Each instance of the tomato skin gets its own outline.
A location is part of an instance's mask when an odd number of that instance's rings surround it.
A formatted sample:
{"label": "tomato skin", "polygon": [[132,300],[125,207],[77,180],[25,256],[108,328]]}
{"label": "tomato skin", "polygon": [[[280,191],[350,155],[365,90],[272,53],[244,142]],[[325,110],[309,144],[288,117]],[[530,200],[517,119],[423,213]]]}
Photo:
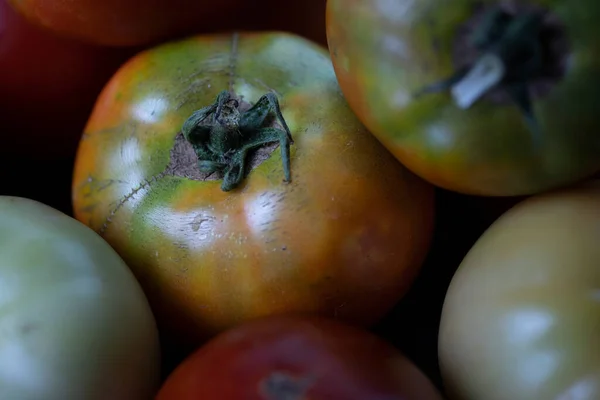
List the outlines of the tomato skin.
{"label": "tomato skin", "polygon": [[3,157],[24,155],[38,159],[72,157],[75,152],[80,135],[98,94],[108,79],[130,55],[130,51],[109,49],[85,45],[54,36],[32,25],[12,10],[5,0],[0,0],[0,110],[0,125],[2,129],[0,136],[0,153]]}
{"label": "tomato skin", "polygon": [[527,400],[548,399],[600,399],[600,357],[598,352],[600,317],[598,298],[600,286],[600,251],[598,247],[600,236],[600,180],[588,185],[531,197],[504,214],[485,232],[463,260],[450,285],[444,303],[439,334],[439,358],[444,384],[451,399]]}
{"label": "tomato skin", "polygon": [[600,170],[600,144],[597,133],[600,128],[597,116],[597,88],[600,84],[600,34],[596,23],[600,18],[600,3],[594,0],[584,0],[574,5],[568,0],[534,0],[527,3],[546,6],[565,24],[572,46],[567,74],[546,97],[534,101],[533,107],[543,133],[543,143],[538,147],[532,142],[530,133],[518,108],[511,104],[500,106],[483,100],[466,111],[458,108],[448,93],[432,94],[416,98],[412,95],[424,87],[448,77],[454,72],[452,56],[455,34],[463,23],[469,19],[477,5],[493,5],[498,1],[461,0],[449,2],[439,0],[374,2],[370,0],[329,0],[327,6],[327,37],[336,73],[345,96],[358,117],[401,162],[418,175],[440,187],[468,194],[498,196],[528,195],[576,182]]}
{"label": "tomato skin", "polygon": [[266,382],[275,377],[290,378],[297,383],[299,391],[297,398],[316,400],[395,399],[441,400],[441,396],[424,374],[394,348],[371,333],[330,320],[319,318],[290,316],[264,318],[246,323],[218,336],[183,361],[167,379],[155,400],[230,399],[262,400],[268,398],[293,398],[266,392]]}
{"label": "tomato skin", "polygon": [[159,384],[160,352],[156,325],[148,303],[139,285],[123,261],[109,245],[90,229],[72,218],[45,205],[25,198],[0,196],[0,282],[2,286],[0,302],[0,390],[3,398],[27,400],[100,399],[130,400],[147,399],[155,394]]}
{"label": "tomato skin", "polygon": [[[433,224],[433,188],[401,166],[357,121],[341,96],[326,50],[299,37],[281,33],[251,33],[240,35],[198,36],[154,48],[133,58],[113,77],[98,100],[78,150],[73,183],[73,201],[76,218],[96,230],[121,254],[143,285],[163,326],[170,326],[194,340],[214,334],[252,317],[289,312],[315,312],[362,324],[374,323],[404,294],[419,269],[429,245]],[[295,141],[291,151],[292,182],[285,185],[279,149],[249,174],[237,191],[222,192],[219,181],[198,181],[162,174],[168,164],[175,136],[190,113],[214,101],[217,94],[232,83],[233,90],[252,104],[270,88],[275,90]],[[238,43],[232,59],[232,42]]]}

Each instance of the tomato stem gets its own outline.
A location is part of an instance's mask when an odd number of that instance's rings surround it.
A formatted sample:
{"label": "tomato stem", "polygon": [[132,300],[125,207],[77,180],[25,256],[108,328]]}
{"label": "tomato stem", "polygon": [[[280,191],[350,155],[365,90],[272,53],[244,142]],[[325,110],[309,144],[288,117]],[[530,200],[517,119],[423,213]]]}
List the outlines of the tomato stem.
{"label": "tomato stem", "polygon": [[459,108],[465,109],[470,107],[493,88],[497,86],[506,87],[516,85],[526,85],[543,71],[544,63],[540,34],[543,19],[541,13],[529,13],[522,15],[511,15],[500,9],[494,9],[485,16],[482,23],[476,29],[471,40],[472,44],[481,55],[473,64],[458,71],[449,78],[428,86],[422,90],[418,94],[449,90]]}
{"label": "tomato stem", "polygon": [[468,108],[493,87],[502,81],[506,73],[506,69],[502,60],[494,54],[490,53],[481,57],[460,81],[451,86],[451,92],[454,99],[458,106],[463,109]]}
{"label": "tomato stem", "polygon": [[[186,120],[182,128],[183,137],[192,145],[198,158],[198,167],[201,172],[208,173],[223,173],[222,190],[229,191],[237,187],[243,179],[249,152],[270,143],[279,142],[282,158],[285,179],[285,183],[291,181],[290,164],[290,145],[294,143],[290,131],[282,115],[277,97],[272,93],[268,93],[263,96],[251,107],[244,111],[240,110],[241,103],[228,91],[224,89],[217,97],[214,103],[195,112]],[[267,119],[270,113],[275,115],[283,129],[267,126]]]}

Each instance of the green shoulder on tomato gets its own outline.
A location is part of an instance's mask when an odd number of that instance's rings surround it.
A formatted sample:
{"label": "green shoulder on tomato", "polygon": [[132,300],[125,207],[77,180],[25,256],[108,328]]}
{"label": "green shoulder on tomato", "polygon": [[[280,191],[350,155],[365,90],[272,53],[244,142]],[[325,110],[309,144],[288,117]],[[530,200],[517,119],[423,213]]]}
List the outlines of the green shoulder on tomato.
{"label": "green shoulder on tomato", "polygon": [[600,75],[600,3],[594,0],[532,0],[525,5],[521,2],[461,0],[454,1],[432,0],[413,1],[329,0],[327,7],[327,31],[329,47],[340,86],[354,111],[379,140],[409,169],[438,186],[464,193],[480,195],[527,195],[569,184],[590,176],[600,169],[600,121],[598,114]]}
{"label": "green shoulder on tomato", "polygon": [[[298,36],[277,32],[201,35],[151,48],[130,60],[113,77],[102,92],[91,115],[78,149],[73,182],[73,204],[76,218],[101,234],[129,264],[145,289],[162,328],[196,342],[254,317],[300,311],[329,316],[363,325],[375,324],[405,294],[420,268],[429,247],[434,223],[434,188],[403,167],[356,119],[340,91],[327,50]],[[257,131],[284,134],[282,119],[288,126],[293,142],[282,145],[277,134],[268,146],[259,146],[245,157],[247,169],[238,164],[241,179],[235,187],[222,182],[225,164],[240,157],[240,151],[211,154],[212,149],[226,149],[219,140],[202,147],[202,141],[223,136],[211,134],[213,127],[223,133],[225,119],[219,119],[218,108],[230,118],[271,103],[272,107]],[[256,131],[243,126],[224,135],[233,141],[252,141]],[[276,101],[283,118],[276,116]],[[206,111],[206,119],[196,118]]]}

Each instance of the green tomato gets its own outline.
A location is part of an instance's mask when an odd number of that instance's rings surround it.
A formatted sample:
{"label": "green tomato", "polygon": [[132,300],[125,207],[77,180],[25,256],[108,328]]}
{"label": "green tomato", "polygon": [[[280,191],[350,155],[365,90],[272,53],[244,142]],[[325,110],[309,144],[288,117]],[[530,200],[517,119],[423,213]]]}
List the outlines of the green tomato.
{"label": "green tomato", "polygon": [[0,196],[0,399],[39,400],[148,399],[153,396],[159,383],[160,355],[158,334],[153,316],[143,292],[127,266],[111,247],[89,228],[52,208],[32,200],[15,197]]}
{"label": "green tomato", "polygon": [[588,186],[534,196],[517,205],[499,218],[481,237],[463,260],[449,287],[443,307],[439,338],[440,367],[449,399],[466,400],[600,400],[600,247],[600,181]]}

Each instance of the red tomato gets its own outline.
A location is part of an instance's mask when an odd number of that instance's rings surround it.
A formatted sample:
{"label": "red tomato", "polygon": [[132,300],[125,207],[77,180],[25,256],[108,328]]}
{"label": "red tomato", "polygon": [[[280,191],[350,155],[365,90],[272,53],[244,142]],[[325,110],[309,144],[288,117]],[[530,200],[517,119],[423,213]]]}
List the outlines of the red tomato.
{"label": "red tomato", "polygon": [[[99,98],[87,126],[78,151],[73,182],[75,217],[101,234],[121,254],[143,284],[163,328],[170,327],[195,341],[254,317],[287,312],[310,312],[368,325],[378,320],[402,297],[416,276],[428,249],[433,226],[433,187],[406,170],[358,121],[341,95],[327,50],[297,36],[278,33],[249,33],[198,36],[149,49],[129,61],[110,81]],[[237,100],[228,105],[228,115],[256,104],[266,93],[275,94],[295,143],[290,148],[291,182],[284,183],[281,150],[266,149],[235,190],[223,192],[221,180],[201,173],[197,150],[181,134],[185,121],[198,110],[215,103],[216,96],[225,89]],[[232,131],[231,138],[251,138],[255,130]],[[224,127],[212,116],[206,120],[210,127]],[[273,128],[269,120],[260,127]]]}
{"label": "red tomato", "polygon": [[145,44],[196,29],[222,29],[222,23],[227,24],[228,14],[236,11],[233,7],[242,2],[238,0],[221,0],[217,1],[193,0],[74,0],[67,1],[52,0],[8,0],[16,9],[37,25],[42,26],[60,34],[98,44],[124,46]]}
{"label": "red tomato", "polygon": [[233,30],[283,30],[295,33],[325,44],[325,0],[297,0],[284,2],[277,0],[259,0],[252,2],[245,2],[241,0],[223,0],[211,2],[204,0],[151,0],[141,1],[105,0],[101,1],[91,0],[58,1],[54,0],[8,0],[14,7],[34,23],[61,34],[98,44],[122,46],[147,44],[186,34]]}
{"label": "red tomato", "polygon": [[31,25],[13,11],[4,0],[0,0],[0,111],[0,125],[2,129],[0,136],[0,154],[5,155],[27,155],[36,158],[55,158],[74,154],[83,127],[96,98],[105,82],[130,53],[83,45],[51,35]]}
{"label": "red tomato", "polygon": [[246,323],[220,335],[185,360],[167,379],[155,400],[239,400],[291,399],[330,400],[384,400],[395,399],[418,400],[441,400],[441,396],[423,373],[393,347],[373,334],[329,320],[303,317],[272,317]]}

